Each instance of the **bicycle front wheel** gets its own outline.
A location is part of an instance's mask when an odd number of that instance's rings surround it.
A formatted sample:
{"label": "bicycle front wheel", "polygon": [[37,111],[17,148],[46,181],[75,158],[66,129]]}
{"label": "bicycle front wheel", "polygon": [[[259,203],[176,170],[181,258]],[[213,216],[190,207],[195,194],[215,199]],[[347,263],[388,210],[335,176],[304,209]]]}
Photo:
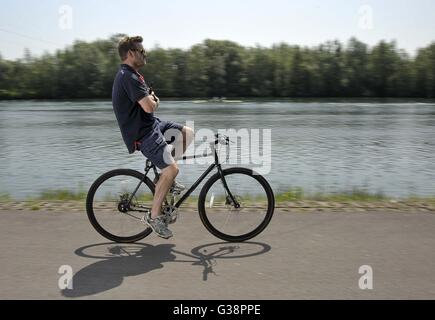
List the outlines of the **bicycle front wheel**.
{"label": "bicycle front wheel", "polygon": [[87,214],[90,221],[94,228],[104,237],[112,241],[123,243],[130,243],[138,241],[149,235],[153,231],[141,222],[141,219],[145,213],[151,210],[154,193],[154,184],[147,176],[144,181],[144,175],[138,171],[127,169],[118,169],[106,173],[99,177],[92,185],[88,193],[86,203]]}
{"label": "bicycle front wheel", "polygon": [[223,173],[228,189],[233,197],[240,206],[236,206],[224,185],[219,173],[212,176],[206,183],[202,189],[199,197],[198,206],[200,217],[205,227],[214,235],[223,240],[233,242],[240,242],[248,240],[256,236],[264,230],[269,223],[273,215],[274,209],[274,197],[273,192],[269,184],[265,178],[249,169],[243,168],[230,168],[223,170]]}

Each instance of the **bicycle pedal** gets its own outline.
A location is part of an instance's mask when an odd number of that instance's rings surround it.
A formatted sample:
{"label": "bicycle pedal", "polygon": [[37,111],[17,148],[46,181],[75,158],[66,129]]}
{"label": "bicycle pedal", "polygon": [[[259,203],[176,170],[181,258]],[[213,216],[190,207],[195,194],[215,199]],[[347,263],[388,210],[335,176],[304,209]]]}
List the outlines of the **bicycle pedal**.
{"label": "bicycle pedal", "polygon": [[143,215],[141,219],[141,223],[146,224],[146,215],[147,214]]}
{"label": "bicycle pedal", "polygon": [[181,194],[181,191],[176,190],[172,190],[172,189],[168,192],[173,196],[177,196]]}

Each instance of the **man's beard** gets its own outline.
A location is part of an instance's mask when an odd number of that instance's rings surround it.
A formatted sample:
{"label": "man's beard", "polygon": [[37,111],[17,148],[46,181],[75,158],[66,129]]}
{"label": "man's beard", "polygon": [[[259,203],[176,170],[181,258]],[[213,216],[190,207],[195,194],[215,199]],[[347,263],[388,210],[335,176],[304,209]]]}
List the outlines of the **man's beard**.
{"label": "man's beard", "polygon": [[145,64],[145,62],[143,61],[138,61],[140,60],[136,61],[135,62],[135,67],[138,69],[144,66]]}

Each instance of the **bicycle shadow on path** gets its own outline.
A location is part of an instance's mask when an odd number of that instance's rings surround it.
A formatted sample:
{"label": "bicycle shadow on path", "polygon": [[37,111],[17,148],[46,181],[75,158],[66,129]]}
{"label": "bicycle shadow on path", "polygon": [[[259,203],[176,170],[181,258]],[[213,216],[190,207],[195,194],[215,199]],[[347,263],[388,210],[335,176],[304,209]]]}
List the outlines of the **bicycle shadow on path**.
{"label": "bicycle shadow on path", "polygon": [[[142,243],[126,244],[110,243],[95,244],[81,247],[75,250],[76,255],[87,258],[98,259],[100,260],[83,268],[74,274],[72,281],[73,288],[61,290],[62,296],[70,298],[78,298],[97,294],[117,287],[121,285],[125,277],[140,275],[163,268],[165,262],[173,262],[190,263],[194,266],[203,266],[202,277],[203,281],[207,281],[209,274],[216,274],[213,269],[216,264],[216,259],[230,259],[248,257],[264,254],[272,249],[269,245],[257,242],[230,243],[225,242],[205,244],[192,249],[190,254],[175,250],[175,244],[160,244],[156,246]],[[182,255],[190,259],[184,260],[176,259]]]}

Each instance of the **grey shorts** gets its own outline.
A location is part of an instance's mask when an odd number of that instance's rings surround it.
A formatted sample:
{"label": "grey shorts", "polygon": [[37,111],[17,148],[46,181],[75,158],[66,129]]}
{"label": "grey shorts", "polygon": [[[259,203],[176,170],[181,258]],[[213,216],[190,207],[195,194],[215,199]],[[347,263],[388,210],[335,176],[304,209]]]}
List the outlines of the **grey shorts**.
{"label": "grey shorts", "polygon": [[140,140],[140,150],[144,156],[160,169],[163,169],[175,162],[171,154],[172,146],[170,146],[175,140],[178,135],[182,133],[183,125],[170,121],[163,121],[157,118],[157,121],[151,133],[147,135]]}

